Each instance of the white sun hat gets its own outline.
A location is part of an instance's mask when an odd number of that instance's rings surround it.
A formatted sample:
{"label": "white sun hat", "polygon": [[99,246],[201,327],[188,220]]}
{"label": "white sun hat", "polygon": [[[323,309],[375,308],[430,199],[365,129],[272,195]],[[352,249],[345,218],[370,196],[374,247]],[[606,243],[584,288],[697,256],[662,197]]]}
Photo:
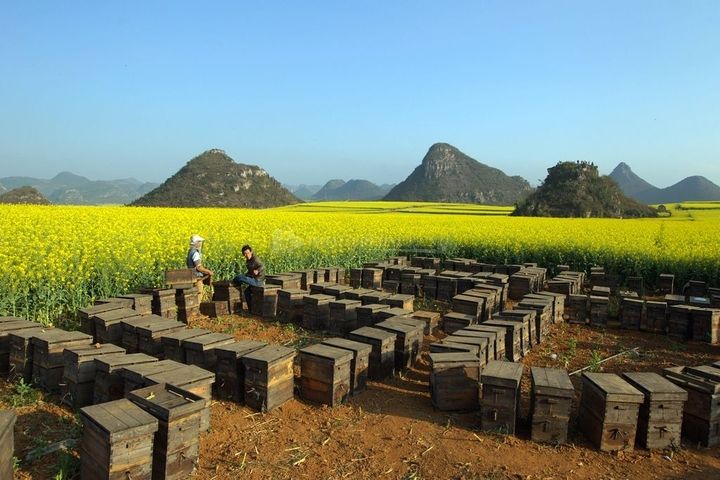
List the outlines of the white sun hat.
{"label": "white sun hat", "polygon": [[204,238],[199,235],[195,234],[191,236],[190,241],[191,244],[195,244],[195,243],[204,241]]}

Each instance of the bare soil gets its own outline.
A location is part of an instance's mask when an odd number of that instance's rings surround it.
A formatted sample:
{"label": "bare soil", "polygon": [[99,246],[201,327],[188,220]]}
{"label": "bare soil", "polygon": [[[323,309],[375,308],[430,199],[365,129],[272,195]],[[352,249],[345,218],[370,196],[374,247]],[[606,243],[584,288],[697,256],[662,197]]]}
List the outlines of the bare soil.
{"label": "bare soil", "polygon": [[[370,382],[368,389],[336,408],[313,405],[296,398],[266,415],[229,401],[212,402],[212,429],[202,436],[199,468],[193,479],[375,478],[402,479],[436,478],[441,479],[699,479],[720,478],[720,448],[705,449],[685,443],[674,451],[654,452],[636,448],[633,453],[606,454],[597,451],[577,432],[573,417],[569,445],[557,447],[530,442],[526,418],[528,409],[529,369],[524,373],[522,410],[523,422],[516,437],[479,431],[479,417],[474,413],[439,412],[432,409],[428,388],[429,373],[426,350],[420,363],[404,377],[380,383]],[[526,366],[548,366],[575,370],[636,346],[640,354],[627,354],[595,367],[605,372],[658,371],[672,365],[699,365],[720,359],[720,347],[692,342],[678,342],[664,336],[614,329],[600,330],[584,326],[561,324],[553,326],[550,336],[522,360]],[[80,430],[75,413],[60,405],[57,396],[43,394],[41,400],[30,406],[17,408],[18,420],[15,430],[15,455],[20,459],[37,446],[79,436]],[[282,325],[252,317],[234,315],[217,319],[200,318],[194,325],[234,334],[238,338],[250,338],[300,347],[322,338],[294,326]],[[51,479],[58,470],[61,454],[54,453],[34,462],[22,462],[16,479]],[[8,408],[7,397],[14,387],[0,380],[0,406]],[[579,376],[572,377],[579,393]],[[438,338],[428,335],[425,345]]]}

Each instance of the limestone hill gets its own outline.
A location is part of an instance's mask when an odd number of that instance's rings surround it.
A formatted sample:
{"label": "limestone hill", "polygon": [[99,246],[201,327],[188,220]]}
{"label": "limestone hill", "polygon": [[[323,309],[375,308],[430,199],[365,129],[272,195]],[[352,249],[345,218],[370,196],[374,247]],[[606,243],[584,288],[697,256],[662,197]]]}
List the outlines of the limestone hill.
{"label": "limestone hill", "polygon": [[21,204],[44,205],[48,205],[50,204],[49,200],[42,195],[39,191],[32,187],[28,186],[23,186],[8,191],[0,195],[0,203],[9,204]]}

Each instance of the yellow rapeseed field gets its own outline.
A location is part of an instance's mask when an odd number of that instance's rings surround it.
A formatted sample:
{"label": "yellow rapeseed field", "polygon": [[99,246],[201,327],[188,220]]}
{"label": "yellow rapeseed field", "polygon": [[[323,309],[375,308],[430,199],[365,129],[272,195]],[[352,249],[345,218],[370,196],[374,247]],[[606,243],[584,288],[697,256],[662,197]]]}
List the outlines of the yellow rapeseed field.
{"label": "yellow rapeseed field", "polygon": [[438,256],[465,256],[489,262],[511,262],[534,261],[547,266],[565,262],[580,270],[597,263],[625,275],[640,274],[651,280],[660,272],[674,272],[681,279],[696,278],[718,283],[720,279],[720,203],[685,204],[668,218],[636,220],[532,218],[507,217],[513,208],[484,206],[386,202],[334,202],[301,205],[267,210],[49,206],[0,206],[6,229],[0,240],[0,259],[6,273],[0,286],[0,314],[23,315],[51,323],[100,297],[134,291],[144,286],[159,286],[164,269],[183,267],[190,234],[198,233],[205,237],[205,262],[223,280],[244,269],[239,248],[248,242],[265,261],[270,272],[334,265],[349,267],[411,249],[432,249]]}

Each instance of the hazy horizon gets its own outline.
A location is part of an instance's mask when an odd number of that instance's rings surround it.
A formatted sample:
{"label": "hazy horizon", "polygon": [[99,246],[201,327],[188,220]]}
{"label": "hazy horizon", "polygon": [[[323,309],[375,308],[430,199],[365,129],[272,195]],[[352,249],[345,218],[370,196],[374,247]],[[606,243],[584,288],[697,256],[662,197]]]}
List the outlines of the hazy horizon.
{"label": "hazy horizon", "polygon": [[259,165],[284,184],[321,184],[332,178],[373,180],[376,184],[401,182],[412,172],[433,142],[447,142],[481,162],[537,184],[557,161],[593,161],[605,175],[625,161],[639,176],[661,189],[691,175],[701,175],[720,185],[720,92],[719,88],[720,1],[573,2],[560,0],[535,2],[365,2],[358,4],[319,2],[297,4],[224,2],[202,5],[188,2],[58,3],[53,2],[7,3],[0,18],[0,106],[0,177],[23,176],[49,179],[63,170],[102,181],[129,177],[160,184],[195,156],[210,148],[224,149],[236,162]]}

